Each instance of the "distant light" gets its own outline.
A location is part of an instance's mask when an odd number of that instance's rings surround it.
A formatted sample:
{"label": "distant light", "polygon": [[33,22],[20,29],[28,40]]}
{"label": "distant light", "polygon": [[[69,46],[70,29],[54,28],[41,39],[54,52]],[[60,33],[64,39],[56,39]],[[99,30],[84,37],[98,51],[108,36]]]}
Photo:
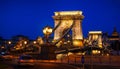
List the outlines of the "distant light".
{"label": "distant light", "polygon": [[27,44],[27,41],[24,41],[24,44]]}
{"label": "distant light", "polygon": [[70,37],[70,35],[67,35],[67,37]]}
{"label": "distant light", "polygon": [[63,54],[57,54],[56,57],[56,59],[61,59],[63,56]]}
{"label": "distant light", "polygon": [[34,41],[32,42],[35,44],[38,42]]}
{"label": "distant light", "polygon": [[67,42],[70,43],[69,39]]}
{"label": "distant light", "polygon": [[100,53],[100,51],[97,52]]}
{"label": "distant light", "polygon": [[83,42],[78,40],[74,40],[73,43],[74,46],[81,46],[82,47],[83,46]]}
{"label": "distant light", "polygon": [[108,56],[109,56],[109,54],[105,54]]}
{"label": "distant light", "polygon": [[89,34],[102,34],[102,31],[89,31]]}
{"label": "distant light", "polygon": [[68,55],[72,55],[74,53],[69,52]]}
{"label": "distant light", "polygon": [[22,44],[19,45],[22,46]]}
{"label": "distant light", "polygon": [[4,49],[6,47],[3,46],[0,48]]}
{"label": "distant light", "polygon": [[92,53],[95,54],[99,54],[102,53],[98,50],[92,50]]}
{"label": "distant light", "polygon": [[8,40],[8,44],[11,44],[13,42],[9,41]]}

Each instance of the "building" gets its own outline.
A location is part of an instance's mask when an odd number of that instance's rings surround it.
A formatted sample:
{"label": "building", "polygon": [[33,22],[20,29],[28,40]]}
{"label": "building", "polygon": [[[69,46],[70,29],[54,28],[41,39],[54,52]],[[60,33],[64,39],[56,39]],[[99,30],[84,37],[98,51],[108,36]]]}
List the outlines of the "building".
{"label": "building", "polygon": [[112,49],[116,51],[120,51],[120,36],[115,27],[114,29],[111,36],[108,36],[108,38],[109,38]]}

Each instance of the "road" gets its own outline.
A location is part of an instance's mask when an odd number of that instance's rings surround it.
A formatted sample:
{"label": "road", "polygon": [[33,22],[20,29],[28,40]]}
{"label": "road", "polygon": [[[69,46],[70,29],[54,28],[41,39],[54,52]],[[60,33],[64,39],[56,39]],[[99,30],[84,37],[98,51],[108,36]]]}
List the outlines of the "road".
{"label": "road", "polygon": [[[64,63],[65,64],[57,63],[52,63],[42,62],[44,63],[37,62],[35,66],[20,66],[16,64],[14,64],[10,61],[5,61],[1,64],[5,64],[9,67],[4,68],[5,69],[82,69],[83,66],[79,64],[78,65],[74,64],[69,65]],[[92,69],[120,69],[120,67],[119,66],[115,66],[103,65],[93,65],[93,68]],[[91,69],[91,66],[92,65],[86,65],[85,63],[84,68],[85,69]],[[3,69],[3,68],[2,68],[2,69]]]}
{"label": "road", "polygon": [[40,64],[36,64],[35,66],[21,66],[15,65],[14,64],[13,69],[68,69],[66,68],[73,69],[79,69],[77,67],[65,64],[60,64],[46,63],[38,63]]}
{"label": "road", "polygon": [[[36,61],[36,65],[34,66],[18,66],[17,63],[14,62],[17,60],[13,59],[12,61],[4,61],[4,64],[8,65],[9,67],[6,68],[9,69],[69,69],[67,68],[72,69],[82,69],[83,66],[80,64],[75,64],[71,62],[69,63],[72,65],[70,65],[66,63],[55,63],[45,62],[41,62],[38,60]],[[99,64],[95,64],[95,62],[92,66],[92,68],[91,68],[91,64],[85,64],[84,67],[85,69],[120,69],[120,66],[109,65]],[[73,58],[69,57],[70,61],[73,61],[71,59]],[[67,59],[68,58],[64,59],[67,63]]]}
{"label": "road", "polygon": [[45,63],[47,62],[43,63],[37,62],[36,63],[34,66],[30,66],[28,65],[22,66],[18,65],[12,61],[3,61],[3,64],[5,64],[9,66],[9,67],[6,68],[9,69],[68,69],[66,68],[73,69],[80,69],[78,67],[71,65],[58,63]]}

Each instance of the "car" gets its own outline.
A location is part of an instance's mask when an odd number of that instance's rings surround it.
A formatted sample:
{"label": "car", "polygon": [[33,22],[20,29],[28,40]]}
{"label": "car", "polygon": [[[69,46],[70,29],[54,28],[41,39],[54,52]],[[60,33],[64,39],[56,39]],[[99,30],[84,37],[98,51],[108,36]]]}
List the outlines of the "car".
{"label": "car", "polygon": [[35,65],[35,59],[30,55],[21,55],[18,59],[18,65]]}

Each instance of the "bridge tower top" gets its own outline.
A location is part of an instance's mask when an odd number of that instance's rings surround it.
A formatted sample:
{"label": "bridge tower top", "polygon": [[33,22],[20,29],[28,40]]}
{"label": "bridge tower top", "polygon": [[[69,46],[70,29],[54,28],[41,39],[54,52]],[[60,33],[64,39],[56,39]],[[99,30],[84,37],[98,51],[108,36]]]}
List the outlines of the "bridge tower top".
{"label": "bridge tower top", "polygon": [[85,17],[82,15],[82,11],[61,11],[59,12],[54,12],[54,14],[53,19],[56,20],[81,20]]}

